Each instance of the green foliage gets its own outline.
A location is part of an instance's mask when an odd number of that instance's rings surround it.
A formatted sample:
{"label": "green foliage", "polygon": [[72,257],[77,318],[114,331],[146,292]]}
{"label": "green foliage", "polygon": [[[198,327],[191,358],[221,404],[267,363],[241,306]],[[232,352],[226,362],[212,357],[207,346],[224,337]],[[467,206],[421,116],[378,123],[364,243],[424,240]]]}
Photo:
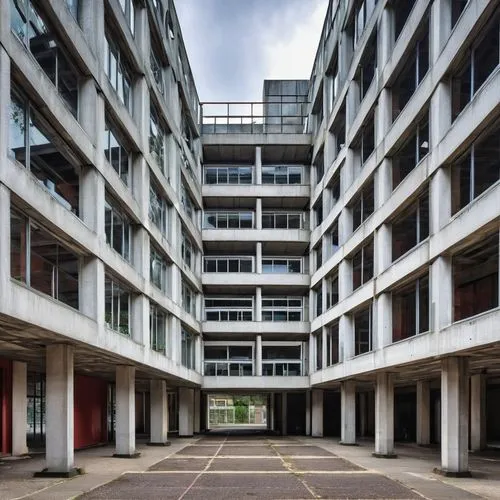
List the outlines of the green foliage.
{"label": "green foliage", "polygon": [[240,424],[248,423],[248,406],[240,405],[235,405],[235,423]]}

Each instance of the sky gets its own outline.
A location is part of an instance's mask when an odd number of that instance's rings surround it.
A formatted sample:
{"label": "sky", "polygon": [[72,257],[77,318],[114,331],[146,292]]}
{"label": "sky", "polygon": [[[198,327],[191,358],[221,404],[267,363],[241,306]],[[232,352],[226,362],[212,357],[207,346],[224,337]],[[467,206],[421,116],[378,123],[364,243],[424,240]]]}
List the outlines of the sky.
{"label": "sky", "polygon": [[174,0],[188,56],[198,92],[200,101],[261,101],[263,79],[309,79],[311,72],[329,0]]}

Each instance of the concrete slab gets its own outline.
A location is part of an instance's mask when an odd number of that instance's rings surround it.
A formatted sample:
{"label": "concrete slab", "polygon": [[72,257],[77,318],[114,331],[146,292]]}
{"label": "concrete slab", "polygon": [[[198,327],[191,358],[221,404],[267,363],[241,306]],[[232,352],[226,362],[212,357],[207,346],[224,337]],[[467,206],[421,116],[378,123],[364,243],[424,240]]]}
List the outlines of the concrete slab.
{"label": "concrete slab", "polygon": [[149,471],[198,471],[200,472],[205,469],[211,459],[209,458],[194,458],[188,457],[182,458],[177,455],[177,456],[166,459],[156,464],[149,468]]}
{"label": "concrete slab", "polygon": [[293,445],[289,446],[280,445],[276,445],[273,447],[280,455],[287,456],[329,456],[334,454],[320,447],[316,446],[297,446]]}
{"label": "concrete slab", "polygon": [[275,456],[278,454],[269,446],[230,446],[224,445],[219,453],[219,456]]}
{"label": "concrete slab", "polygon": [[281,458],[269,457],[264,459],[260,458],[225,458],[217,457],[212,462],[207,471],[286,471],[286,469]]}
{"label": "concrete slab", "polygon": [[199,456],[208,457],[215,455],[219,449],[219,446],[205,446],[189,445],[177,452],[177,456],[178,455]]}
{"label": "concrete slab", "polygon": [[299,472],[333,471],[360,471],[365,469],[343,459],[336,457],[325,457],[320,459],[314,458],[309,459],[297,458],[289,459],[289,463],[292,469]]}

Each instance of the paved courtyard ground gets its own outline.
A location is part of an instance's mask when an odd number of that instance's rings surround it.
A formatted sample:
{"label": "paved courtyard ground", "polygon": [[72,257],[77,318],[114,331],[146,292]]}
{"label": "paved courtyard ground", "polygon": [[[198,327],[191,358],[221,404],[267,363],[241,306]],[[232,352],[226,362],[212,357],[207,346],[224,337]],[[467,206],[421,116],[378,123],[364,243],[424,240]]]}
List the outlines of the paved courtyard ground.
{"label": "paved courtyard ground", "polygon": [[40,499],[54,500],[76,498],[83,500],[106,499],[199,499],[216,500],[249,498],[262,499],[309,499],[313,498],[336,499],[459,499],[500,498],[500,454],[493,452],[471,457],[472,479],[448,479],[433,475],[432,468],[439,463],[439,452],[410,445],[398,447],[399,458],[395,460],[382,460],[371,457],[372,443],[368,442],[356,447],[342,447],[335,439],[280,437],[252,434],[225,433],[185,439],[173,439],[171,448],[151,448],[140,444],[141,459],[129,460],[111,458],[112,448],[106,447],[80,452],[75,455],[76,464],[85,468],[86,474],[70,480],[34,479],[31,474],[43,467],[43,457],[0,464],[0,499]]}

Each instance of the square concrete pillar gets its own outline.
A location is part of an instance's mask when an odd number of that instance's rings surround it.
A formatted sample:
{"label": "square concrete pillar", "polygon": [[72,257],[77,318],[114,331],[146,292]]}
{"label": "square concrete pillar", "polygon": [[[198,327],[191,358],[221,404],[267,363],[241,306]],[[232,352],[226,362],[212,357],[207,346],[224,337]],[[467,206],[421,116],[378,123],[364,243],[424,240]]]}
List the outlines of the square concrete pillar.
{"label": "square concrete pillar", "polygon": [[[0,293],[3,297],[7,295],[10,286],[11,260],[10,235],[11,228],[10,219],[10,191],[6,186],[0,183]],[[0,159],[2,154],[0,150]],[[4,49],[0,48],[0,52]]]}
{"label": "square concrete pillar", "polygon": [[312,418],[311,412],[311,391],[309,390],[307,391],[306,392],[306,397],[305,418],[305,432],[306,436],[310,436],[311,434],[311,416]]}
{"label": "square concrete pillar", "polygon": [[257,197],[256,202],[256,208],[254,216],[255,217],[254,222],[254,228],[257,229],[262,229],[262,211],[263,213],[262,204],[262,199]]}
{"label": "square concrete pillar", "polygon": [[74,466],[74,384],[73,347],[65,344],[55,344],[46,346],[46,469],[34,476],[71,477],[79,473]]}
{"label": "square concrete pillar", "polygon": [[382,224],[375,233],[375,275],[379,275],[387,269],[392,263],[392,227],[388,224]]}
{"label": "square concrete pillar", "polygon": [[194,392],[194,405],[193,409],[194,413],[194,425],[193,423],[194,429],[194,434],[199,434],[200,432],[200,411],[201,393],[199,389],[195,389]]}
{"label": "square concrete pillar", "polygon": [[421,446],[428,446],[430,443],[430,381],[418,381],[416,388],[417,389],[416,396],[416,409],[417,413],[416,424],[417,425],[416,432],[416,443]]}
{"label": "square concrete pillar", "polygon": [[262,287],[256,287],[255,292],[256,290],[255,301],[255,321],[262,321]]}
{"label": "square concrete pillar", "polygon": [[468,361],[466,357],[455,357],[446,357],[442,360],[441,387],[441,468],[434,471],[447,476],[456,477],[465,477],[470,476],[468,465],[469,409],[469,392]]}
{"label": "square concrete pillar", "polygon": [[262,184],[262,149],[259,145],[255,149],[255,170],[253,179],[253,183],[258,185]]}
{"label": "square concrete pillar", "polygon": [[275,404],[275,400],[274,402],[275,397],[274,393],[270,393],[268,399],[268,409],[266,417],[267,421],[267,426],[268,430],[274,430],[274,424]]}
{"label": "square concrete pillar", "polygon": [[452,266],[450,257],[440,256],[431,265],[430,271],[431,313],[431,317],[434,321],[431,327],[435,333],[443,328],[451,324],[452,320],[453,289],[452,276]]}
{"label": "square concrete pillar", "polygon": [[396,458],[397,456],[394,452],[394,390],[392,377],[391,373],[383,372],[377,374],[375,398],[376,396],[375,407],[375,451],[372,455],[378,458]]}
{"label": "square concrete pillar", "polygon": [[392,298],[390,293],[382,293],[377,298],[375,302],[373,322],[375,326],[374,345],[374,349],[380,349],[391,344],[392,342]]}
{"label": "square concrete pillar", "polygon": [[123,365],[116,366],[116,427],[115,434],[116,448],[114,457],[121,458],[135,458],[141,454],[136,451],[135,426],[135,367]]}
{"label": "square concrete pillar", "polygon": [[140,294],[132,295],[131,302],[132,309],[131,322],[132,337],[134,341],[140,345],[142,345],[148,350],[150,346],[150,306],[149,299],[144,295]]}
{"label": "square concrete pillar", "polygon": [[262,274],[262,242],[257,242],[256,245],[256,254],[254,272],[258,274]]}
{"label": "square concrete pillar", "polygon": [[342,361],[348,360],[354,356],[354,329],[353,320],[352,316],[343,314],[340,318],[339,323],[339,339],[340,347],[339,360]]}
{"label": "square concrete pillar", "polygon": [[194,433],[194,389],[186,387],[179,387],[179,437],[192,437]]}
{"label": "square concrete pillar", "polygon": [[485,449],[487,444],[486,441],[486,379],[484,374],[476,374],[471,376],[470,381],[470,388],[471,392],[470,397],[470,422],[471,428],[470,449],[473,451],[479,451]]}
{"label": "square concrete pillar", "polygon": [[281,395],[281,435],[286,436],[287,434],[287,394],[288,393],[284,392]]}
{"label": "square concrete pillar", "polygon": [[319,389],[313,389],[311,392],[311,437],[323,437],[323,390]]}
{"label": "square concrete pillar", "polygon": [[[384,204],[390,197],[392,193],[392,162],[390,158],[384,158],[379,166],[375,172],[375,204],[376,208],[381,208]],[[392,254],[392,247],[391,252]]]}
{"label": "square concrete pillar", "polygon": [[12,456],[28,454],[26,425],[27,419],[27,363],[18,361],[13,361],[12,366]]}
{"label": "square concrete pillar", "polygon": [[255,372],[254,372],[256,376],[262,376],[262,338],[261,334],[256,336],[255,349]]}
{"label": "square concrete pillar", "polygon": [[341,439],[340,444],[347,445],[356,445],[356,386],[354,381],[345,381],[341,383]]}
{"label": "square concrete pillar", "polygon": [[168,401],[166,387],[166,382],[163,380],[150,380],[150,441],[148,444],[152,446],[166,446],[170,444],[168,441]]}

